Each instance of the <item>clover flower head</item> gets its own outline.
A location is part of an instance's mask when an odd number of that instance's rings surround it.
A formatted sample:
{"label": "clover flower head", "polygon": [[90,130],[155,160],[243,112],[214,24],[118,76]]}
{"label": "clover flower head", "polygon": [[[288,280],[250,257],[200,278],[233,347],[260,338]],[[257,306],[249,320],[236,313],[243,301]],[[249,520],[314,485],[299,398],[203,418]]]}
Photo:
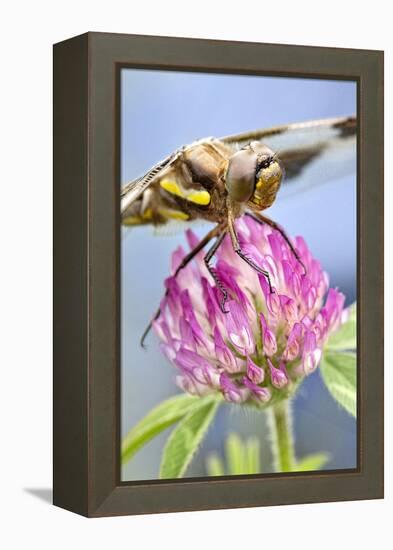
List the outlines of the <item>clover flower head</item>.
{"label": "clover flower head", "polygon": [[[228,291],[227,314],[220,309],[221,293],[214,285],[204,264],[202,252],[175,277],[171,275],[165,282],[168,292],[161,304],[161,315],[152,325],[161,342],[161,348],[178,372],[176,379],[178,386],[189,394],[202,396],[211,393],[221,394],[228,402],[253,404],[262,407],[290,396],[303,378],[317,369],[326,340],[340,325],[346,314],[343,294],[329,287],[328,278],[317,260],[313,258],[304,240],[299,236],[293,242],[304,267],[295,257],[280,233],[266,225],[259,224],[245,215],[235,222],[242,249],[253,261],[270,274],[273,292],[264,276],[256,272],[234,253],[229,236],[225,238],[217,254],[216,273]],[[186,253],[180,246],[172,255],[172,273],[176,269]],[[199,240],[189,229],[186,234],[191,249]]]}

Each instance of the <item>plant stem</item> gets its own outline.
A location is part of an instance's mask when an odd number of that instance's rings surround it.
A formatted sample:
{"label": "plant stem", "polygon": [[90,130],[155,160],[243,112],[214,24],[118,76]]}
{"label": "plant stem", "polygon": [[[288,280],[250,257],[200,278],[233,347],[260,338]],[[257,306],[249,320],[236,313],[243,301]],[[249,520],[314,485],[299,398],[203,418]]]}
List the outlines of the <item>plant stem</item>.
{"label": "plant stem", "polygon": [[293,471],[295,464],[294,439],[292,429],[292,420],[290,402],[288,399],[278,403],[270,408],[270,420],[269,424],[271,435],[271,445],[274,461],[274,468],[276,472],[288,472]]}

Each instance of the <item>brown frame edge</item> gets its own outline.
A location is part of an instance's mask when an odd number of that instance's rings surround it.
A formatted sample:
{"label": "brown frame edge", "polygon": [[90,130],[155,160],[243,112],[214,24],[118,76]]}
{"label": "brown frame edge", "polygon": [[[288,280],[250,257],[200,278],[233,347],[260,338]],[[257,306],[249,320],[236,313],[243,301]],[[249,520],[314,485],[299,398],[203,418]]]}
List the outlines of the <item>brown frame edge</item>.
{"label": "brown frame edge", "polygon": [[88,353],[88,294],[87,290],[88,270],[88,132],[88,87],[87,64],[88,51],[86,35],[59,44],[54,48],[53,65],[54,82],[53,91],[53,197],[53,271],[53,489],[53,502],[65,508],[84,515],[88,514],[88,497],[86,485],[88,474],[88,379],[87,375]]}
{"label": "brown frame edge", "polygon": [[[383,52],[341,49],[95,33],[89,33],[57,44],[54,49],[54,504],[87,516],[103,516],[379,498],[383,498]],[[136,67],[252,74],[268,74],[357,80],[360,123],[358,150],[358,304],[361,321],[358,333],[359,353],[359,469],[333,472],[205,479],[120,483],[118,454],[119,430],[119,274],[118,153],[116,83],[119,65]]]}

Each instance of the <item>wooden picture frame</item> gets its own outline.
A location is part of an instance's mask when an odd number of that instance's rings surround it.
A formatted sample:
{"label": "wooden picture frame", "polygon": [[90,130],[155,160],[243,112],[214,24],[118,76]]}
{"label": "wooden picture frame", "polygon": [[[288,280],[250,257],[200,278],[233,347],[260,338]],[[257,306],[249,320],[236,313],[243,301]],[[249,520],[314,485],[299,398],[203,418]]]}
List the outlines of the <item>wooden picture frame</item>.
{"label": "wooden picture frame", "polygon": [[[373,51],[97,33],[88,33],[54,45],[54,423],[54,504],[89,517],[365,499],[383,498],[383,101],[383,52]],[[236,74],[301,76],[309,78],[350,79],[358,82],[358,309],[360,321],[358,331],[358,467],[353,470],[153,481],[120,482],[119,444],[119,250],[119,104],[117,96],[120,70],[123,66]]]}

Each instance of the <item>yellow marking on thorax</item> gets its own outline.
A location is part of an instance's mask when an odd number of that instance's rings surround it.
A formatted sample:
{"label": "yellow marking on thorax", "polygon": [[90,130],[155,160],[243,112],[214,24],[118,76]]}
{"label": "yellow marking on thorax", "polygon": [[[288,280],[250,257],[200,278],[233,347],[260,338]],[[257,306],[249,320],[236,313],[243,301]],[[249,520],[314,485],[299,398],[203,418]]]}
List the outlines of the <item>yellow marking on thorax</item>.
{"label": "yellow marking on thorax", "polygon": [[186,198],[190,201],[196,204],[206,206],[210,203],[211,197],[208,191],[194,191],[189,194],[188,194]]}
{"label": "yellow marking on thorax", "polygon": [[166,218],[178,220],[186,220],[190,219],[188,214],[181,211],[169,209],[161,208],[159,208],[158,212],[163,216]]}
{"label": "yellow marking on thorax", "polygon": [[198,191],[191,189],[187,191],[181,188],[175,181],[171,180],[162,180],[160,183],[161,188],[173,195],[178,196],[196,204],[200,205],[205,206],[209,205],[211,198],[210,193],[204,190]]}
{"label": "yellow marking on thorax", "polygon": [[181,197],[185,197],[185,193],[183,192],[175,181],[167,180],[162,180],[160,183],[161,188],[170,193]]}
{"label": "yellow marking on thorax", "polygon": [[142,219],[145,220],[151,220],[153,216],[153,212],[151,208],[147,208],[142,214]]}
{"label": "yellow marking on thorax", "polygon": [[136,225],[140,224],[142,222],[142,218],[137,216],[128,216],[122,220],[122,224],[127,226]]}
{"label": "yellow marking on thorax", "polygon": [[136,215],[126,217],[122,220],[122,224],[127,225],[138,225],[145,222],[152,220],[153,216],[153,212],[151,208],[147,208],[144,213],[140,216],[134,216]]}

